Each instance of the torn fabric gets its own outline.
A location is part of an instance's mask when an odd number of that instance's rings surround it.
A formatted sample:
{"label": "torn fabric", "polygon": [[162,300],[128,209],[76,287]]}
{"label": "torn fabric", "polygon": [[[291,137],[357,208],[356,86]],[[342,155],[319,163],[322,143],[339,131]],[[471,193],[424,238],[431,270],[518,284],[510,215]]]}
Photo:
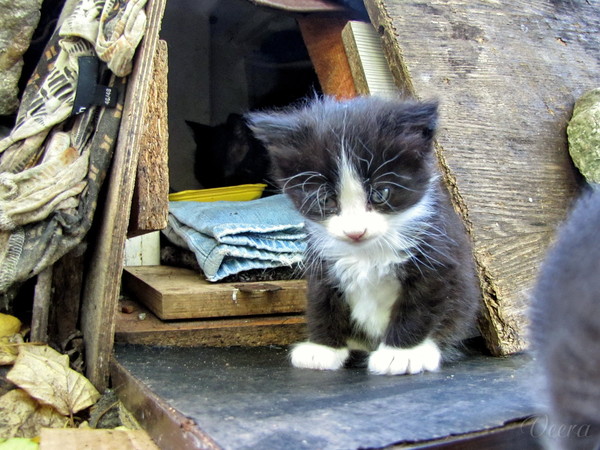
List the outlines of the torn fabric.
{"label": "torn fabric", "polygon": [[[126,88],[126,75],[130,72],[135,48],[142,39],[146,18],[143,8],[147,0],[67,0],[64,11],[72,11],[50,40],[23,95],[15,126],[8,137],[0,141],[0,293],[40,272],[51,265],[81,242],[91,226],[99,192],[109,166],[118,135]],[[108,88],[118,90],[115,108],[91,105],[80,115],[72,115],[78,81],[79,57],[97,57],[101,59],[98,81]]]}

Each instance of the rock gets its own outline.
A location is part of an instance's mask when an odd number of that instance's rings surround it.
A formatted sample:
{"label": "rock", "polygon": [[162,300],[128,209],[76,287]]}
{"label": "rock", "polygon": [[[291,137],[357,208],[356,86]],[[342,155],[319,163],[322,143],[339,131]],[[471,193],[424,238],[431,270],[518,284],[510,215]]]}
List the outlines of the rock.
{"label": "rock", "polygon": [[6,115],[14,113],[18,106],[18,84],[23,64],[22,56],[29,47],[33,33],[40,19],[40,11],[42,0],[0,0],[0,47],[0,115]]}
{"label": "rock", "polygon": [[570,154],[573,161],[576,166],[589,183],[600,183],[600,87],[586,93],[576,101],[572,117],[568,125],[567,130],[569,149]]}

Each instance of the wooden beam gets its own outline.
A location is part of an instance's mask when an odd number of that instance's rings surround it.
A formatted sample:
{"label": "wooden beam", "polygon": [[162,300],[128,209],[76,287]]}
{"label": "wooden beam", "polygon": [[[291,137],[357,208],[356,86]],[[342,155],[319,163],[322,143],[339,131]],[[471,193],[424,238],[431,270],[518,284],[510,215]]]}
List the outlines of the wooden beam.
{"label": "wooden beam", "polygon": [[37,277],[34,294],[32,317],[31,334],[31,340],[34,342],[48,343],[48,331],[50,304],[52,293],[53,265],[51,265],[39,273]]}
{"label": "wooden beam", "polygon": [[82,298],[82,327],[86,349],[86,375],[99,391],[104,391],[108,385],[110,357],[114,341],[115,317],[119,294],[123,264],[124,246],[128,228],[132,197],[140,147],[143,105],[148,95],[153,62],[158,40],[158,35],[166,0],[149,0],[146,6],[147,16],[146,32],[135,59],[134,68],[129,80],[119,135],[108,180],[108,188],[104,206],[96,211],[100,220],[96,240],[96,246],[91,252],[89,269],[86,275]]}
{"label": "wooden beam", "polygon": [[80,244],[54,264],[52,270],[52,292],[49,333],[49,341],[61,348],[68,339],[78,334],[81,303],[81,297],[85,263],[85,244]]}
{"label": "wooden beam", "polygon": [[154,58],[153,67],[148,96],[142,117],[144,122],[141,126],[140,150],[128,233],[128,237],[132,237],[166,228],[168,217],[169,174],[168,165],[168,110],[167,106],[168,88],[168,52],[167,43],[163,40],[159,40]]}
{"label": "wooden beam", "polygon": [[305,318],[301,315],[284,315],[238,318],[220,319],[164,321],[160,320],[143,306],[131,300],[123,300],[116,319],[116,330],[115,339],[117,343],[137,344],[159,346],[175,346],[182,347],[205,346],[217,347],[238,346],[290,345],[304,339],[306,335]]}
{"label": "wooden beam", "polygon": [[259,6],[275,8],[290,12],[302,13],[311,12],[315,13],[334,12],[344,11],[344,7],[333,2],[324,0],[249,0]]}
{"label": "wooden beam", "polygon": [[297,18],[303,38],[320,83],[323,93],[334,96],[340,99],[351,98],[357,95],[341,36],[342,30],[347,21],[344,17],[335,16],[306,15]]}
{"label": "wooden beam", "polygon": [[484,297],[482,331],[491,350],[499,355],[520,351],[527,346],[525,335],[528,290],[535,279],[540,262],[577,189],[576,176],[566,150],[566,125],[571,116],[574,100],[587,90],[597,86],[600,69],[600,13],[594,3],[578,2],[565,7],[549,0],[506,2],[473,2],[438,0],[424,3],[387,0],[365,0],[373,24],[380,32],[385,52],[397,85],[403,90],[419,98],[438,98],[441,103],[441,118],[437,149],[438,158],[446,184],[472,238]]}

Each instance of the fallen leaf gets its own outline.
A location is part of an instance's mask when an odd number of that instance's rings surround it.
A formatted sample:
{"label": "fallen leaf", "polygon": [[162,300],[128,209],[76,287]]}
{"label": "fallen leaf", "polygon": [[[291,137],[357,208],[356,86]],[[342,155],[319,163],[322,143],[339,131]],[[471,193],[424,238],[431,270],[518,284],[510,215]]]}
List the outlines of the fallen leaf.
{"label": "fallen leaf", "polygon": [[18,355],[19,351],[19,347],[23,342],[23,337],[17,333],[10,336],[0,336],[0,365],[8,365],[14,363]]}
{"label": "fallen leaf", "polygon": [[69,367],[69,359],[68,355],[61,354],[52,348],[46,345],[27,345],[26,349],[31,355],[35,355],[49,360],[54,361],[63,366],[67,368]]}
{"label": "fallen leaf", "polygon": [[69,416],[92,405],[100,398],[100,394],[85,377],[68,367],[68,358],[46,346],[42,351],[39,346],[29,348],[22,348],[13,367],[5,377],[42,403],[53,406],[60,413]]}
{"label": "fallen leaf", "polygon": [[39,445],[37,441],[33,439],[23,438],[12,438],[2,441],[0,439],[0,450],[35,450],[39,449]]}
{"label": "fallen leaf", "polygon": [[0,314],[0,337],[13,335],[19,332],[21,328],[21,323],[19,319],[13,316],[1,313]]}
{"label": "fallen leaf", "polygon": [[20,389],[13,389],[0,398],[0,438],[9,438],[20,437],[31,438],[39,435],[42,427],[51,427],[62,428],[68,420],[51,407],[44,405],[40,405],[26,392]]}
{"label": "fallen leaf", "polygon": [[39,405],[36,410],[20,428],[19,437],[34,437],[39,436],[42,428],[64,428],[69,424],[69,419],[62,415],[55,409],[51,406],[47,405]]}
{"label": "fallen leaf", "polygon": [[18,389],[14,389],[0,397],[0,437],[7,439],[17,436],[19,429],[35,411],[38,405],[36,401],[28,395],[25,391]]}

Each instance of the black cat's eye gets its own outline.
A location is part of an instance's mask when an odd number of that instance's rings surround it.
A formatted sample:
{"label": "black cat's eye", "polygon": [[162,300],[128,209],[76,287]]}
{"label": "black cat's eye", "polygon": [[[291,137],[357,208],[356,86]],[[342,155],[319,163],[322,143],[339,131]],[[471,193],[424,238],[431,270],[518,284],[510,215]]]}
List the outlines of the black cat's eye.
{"label": "black cat's eye", "polygon": [[386,187],[384,188],[376,189],[372,189],[370,197],[370,203],[377,205],[386,203],[390,199],[391,192],[390,188]]}

